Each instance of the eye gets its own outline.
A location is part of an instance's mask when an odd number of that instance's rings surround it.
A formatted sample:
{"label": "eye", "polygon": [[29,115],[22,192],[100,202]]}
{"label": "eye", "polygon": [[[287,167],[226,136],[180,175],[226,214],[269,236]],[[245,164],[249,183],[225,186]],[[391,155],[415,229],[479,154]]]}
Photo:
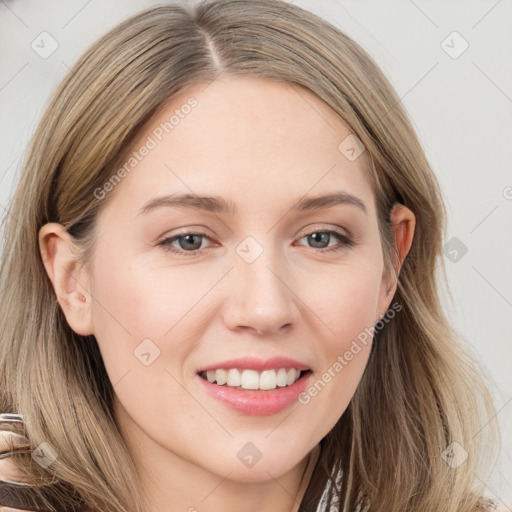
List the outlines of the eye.
{"label": "eye", "polygon": [[[343,234],[335,230],[317,230],[302,237],[301,239],[307,239],[308,243],[311,243],[313,248],[318,249],[320,253],[326,252],[343,250],[341,249],[352,246],[356,244],[349,238]],[[331,240],[333,235],[335,239],[338,239],[339,243],[333,246],[328,245]]]}
{"label": "eye", "polygon": [[[195,255],[201,248],[202,242],[202,238],[209,238],[205,233],[193,232],[182,234],[167,238],[156,244],[164,248],[162,249],[178,254]],[[179,248],[172,245],[174,242],[178,242]]]}
{"label": "eye", "polygon": [[[190,256],[196,255],[202,248],[203,239],[211,240],[206,233],[199,232],[190,232],[181,234],[166,238],[157,244],[165,250],[176,254]],[[317,230],[301,237],[300,240],[307,239],[313,249],[317,249],[320,253],[340,250],[355,245],[355,242],[345,235],[335,230]],[[338,244],[330,245],[329,244],[333,238],[338,240]],[[179,246],[176,247],[175,243]]]}

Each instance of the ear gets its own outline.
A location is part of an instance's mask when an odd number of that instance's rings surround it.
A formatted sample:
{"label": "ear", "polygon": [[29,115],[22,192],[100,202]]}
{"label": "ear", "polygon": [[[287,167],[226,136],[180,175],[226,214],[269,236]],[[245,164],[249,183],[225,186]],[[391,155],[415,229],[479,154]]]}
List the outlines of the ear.
{"label": "ear", "polygon": [[405,206],[399,203],[395,203],[390,214],[391,230],[393,234],[393,243],[394,247],[393,256],[393,262],[394,272],[390,271],[384,272],[381,287],[381,292],[379,300],[379,318],[385,314],[396,291],[398,283],[398,277],[402,264],[410,249],[413,240],[415,228],[415,216],[412,211]]}
{"label": "ear", "polygon": [[39,246],[44,266],[51,282],[59,303],[70,326],[77,334],[84,335],[93,334],[92,310],[92,302],[90,293],[88,293],[90,280],[88,275],[75,258],[76,247],[72,240],[71,236],[61,224],[55,223],[47,223],[39,230]]}

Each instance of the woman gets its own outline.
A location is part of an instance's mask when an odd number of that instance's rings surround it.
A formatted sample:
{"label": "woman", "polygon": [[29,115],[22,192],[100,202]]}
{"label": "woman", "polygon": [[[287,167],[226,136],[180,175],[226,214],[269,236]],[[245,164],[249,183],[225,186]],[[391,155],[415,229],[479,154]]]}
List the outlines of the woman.
{"label": "woman", "polygon": [[85,53],[56,91],[35,134],[6,224],[2,275],[1,412],[20,415],[4,417],[4,431],[14,433],[5,450],[20,473],[19,486],[4,484],[4,504],[19,509],[113,511],[291,511],[339,510],[468,512],[489,509],[476,476],[486,446],[478,412],[493,416],[493,407],[476,365],[448,323],[439,303],[436,267],[440,262],[446,214],[437,182],[397,96],[375,63],[357,44],[323,20],[291,4],[272,0],[219,0],[190,7],[170,5],[149,9],[115,27]]}

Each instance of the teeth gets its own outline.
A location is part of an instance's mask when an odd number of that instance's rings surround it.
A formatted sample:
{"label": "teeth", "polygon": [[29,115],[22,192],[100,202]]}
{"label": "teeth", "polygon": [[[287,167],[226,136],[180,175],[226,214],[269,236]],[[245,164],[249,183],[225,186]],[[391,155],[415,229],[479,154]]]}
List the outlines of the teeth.
{"label": "teeth", "polygon": [[[289,385],[293,383],[297,379],[300,374],[301,373],[294,369],[290,369],[285,376],[286,380],[286,384]],[[299,375],[296,374],[298,373]]]}
{"label": "teeth", "polygon": [[[286,369],[282,368],[280,368],[277,373],[276,380],[276,382],[277,386],[282,387],[286,386],[287,382],[287,373]],[[290,371],[294,372],[293,368]],[[292,384],[294,381],[293,379]]]}
{"label": "teeth", "polygon": [[221,369],[222,370],[218,370],[214,371],[215,376],[215,380],[218,385],[223,385],[227,383],[227,373],[226,371]]}
{"label": "teeth", "polygon": [[277,384],[276,372],[273,370],[266,370],[261,373],[259,385],[259,389],[266,390],[275,389]]}
{"label": "teeth", "polygon": [[253,370],[244,370],[241,375],[241,384],[242,388],[247,389],[259,389],[260,379],[257,371]]}
{"label": "teeth", "polygon": [[240,372],[236,369],[230,369],[227,374],[227,385],[231,387],[237,387],[241,385],[241,376]]}
{"label": "teeth", "polygon": [[215,383],[218,385],[226,385],[230,387],[239,387],[249,390],[271,390],[277,387],[284,387],[293,384],[300,376],[301,371],[293,368],[290,369],[281,368],[277,369],[265,370],[260,373],[255,370],[250,369],[246,369],[242,371],[235,369],[224,370],[226,369],[211,370],[204,372],[206,379],[211,383]]}

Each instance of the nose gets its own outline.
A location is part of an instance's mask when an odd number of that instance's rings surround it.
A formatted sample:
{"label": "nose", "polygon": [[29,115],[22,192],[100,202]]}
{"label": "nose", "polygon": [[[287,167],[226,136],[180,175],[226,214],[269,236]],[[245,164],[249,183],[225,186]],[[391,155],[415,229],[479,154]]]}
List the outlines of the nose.
{"label": "nose", "polygon": [[294,285],[291,279],[289,269],[284,259],[266,247],[256,260],[249,263],[235,254],[234,262],[235,268],[230,274],[230,284],[224,310],[224,322],[230,330],[250,331],[256,334],[273,336],[286,332],[296,325],[300,316],[299,303],[299,296],[294,291]]}

